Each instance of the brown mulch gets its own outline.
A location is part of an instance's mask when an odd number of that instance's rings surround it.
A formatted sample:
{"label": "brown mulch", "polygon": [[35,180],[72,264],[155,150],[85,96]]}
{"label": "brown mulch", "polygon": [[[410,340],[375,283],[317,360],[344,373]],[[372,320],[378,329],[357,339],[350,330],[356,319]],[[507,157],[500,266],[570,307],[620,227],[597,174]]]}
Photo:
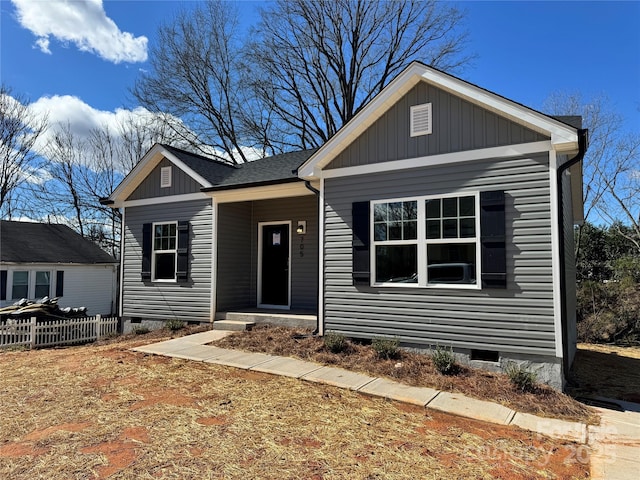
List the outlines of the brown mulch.
{"label": "brown mulch", "polygon": [[96,345],[26,351],[0,352],[0,404],[5,408],[0,416],[0,478],[16,480],[40,478],[65,479],[155,479],[253,478],[270,479],[439,479],[443,478],[550,479],[589,478],[589,449],[585,446],[543,437],[517,428],[487,424],[327,386],[306,383],[287,378],[204,363],[132,352],[131,347],[177,335],[164,331],[143,335],[130,335]]}
{"label": "brown mulch", "polygon": [[386,377],[410,385],[434,388],[440,390],[460,393],[484,400],[496,402],[518,411],[542,416],[593,423],[597,423],[597,416],[593,410],[572,398],[545,385],[537,385],[534,392],[520,392],[510,381],[506,375],[460,366],[456,375],[442,375],[435,368],[430,356],[400,349],[397,358],[387,360],[378,358],[376,352],[368,345],[348,340],[348,348],[344,352],[336,354],[330,352],[325,346],[322,338],[310,335],[310,331],[282,327],[258,326],[252,330],[229,336],[213,343],[217,346],[293,357],[339,367],[375,376]]}

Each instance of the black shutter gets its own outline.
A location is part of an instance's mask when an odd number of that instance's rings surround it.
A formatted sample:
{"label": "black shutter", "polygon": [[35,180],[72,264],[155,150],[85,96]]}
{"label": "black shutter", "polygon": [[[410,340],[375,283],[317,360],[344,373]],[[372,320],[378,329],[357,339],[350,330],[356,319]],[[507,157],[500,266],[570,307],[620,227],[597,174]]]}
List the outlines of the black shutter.
{"label": "black shutter", "polygon": [[7,270],[1,270],[0,273],[0,300],[6,300],[7,280]]}
{"label": "black shutter", "polygon": [[56,274],[56,291],[55,296],[58,297],[62,297],[64,293],[64,271],[57,271]]}
{"label": "black shutter", "polygon": [[142,241],[142,260],[141,281],[151,281],[151,267],[152,245],[152,224],[150,223],[143,224]]}
{"label": "black shutter", "polygon": [[177,236],[177,266],[176,277],[178,282],[184,282],[188,280],[189,248],[189,221],[178,221]]}
{"label": "black shutter", "polygon": [[480,234],[482,258],[481,274],[482,288],[506,289],[507,284],[506,259],[506,235],[505,212],[505,196],[503,191],[480,192]]}
{"label": "black shutter", "polygon": [[369,285],[371,276],[370,271],[370,239],[369,235],[370,229],[370,205],[368,201],[366,202],[354,202],[352,205],[352,219],[353,223],[352,232],[352,250],[353,254],[352,261],[352,273],[354,285],[363,284]]}

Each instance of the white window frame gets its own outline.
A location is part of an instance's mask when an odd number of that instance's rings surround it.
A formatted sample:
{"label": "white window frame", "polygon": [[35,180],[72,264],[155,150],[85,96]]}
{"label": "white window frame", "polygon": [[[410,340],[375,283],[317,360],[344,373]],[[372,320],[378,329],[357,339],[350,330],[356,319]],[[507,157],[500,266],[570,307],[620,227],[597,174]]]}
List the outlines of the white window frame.
{"label": "white window frame", "polygon": [[[31,287],[31,279],[36,275],[31,275],[31,271],[22,269],[14,269],[11,274],[11,283],[10,281],[11,289],[11,294],[7,297],[11,297],[10,300],[20,300],[21,298],[25,298],[29,299],[31,298],[30,294],[32,290]],[[15,273],[20,273],[25,271],[27,274],[27,293],[26,297],[14,297],[14,289]],[[9,283],[9,281],[6,282]]]}
{"label": "white window frame", "polygon": [[[438,195],[417,196],[375,200],[371,200],[370,217],[370,235],[371,241],[370,256],[371,286],[380,287],[409,288],[427,288],[481,290],[481,274],[482,270],[481,259],[480,224],[480,196],[479,191],[462,191]],[[475,200],[475,237],[466,238],[426,239],[426,200],[466,197],[464,196],[473,196]],[[475,268],[476,284],[435,283],[428,283],[427,261],[427,245],[432,244],[454,244],[452,243],[465,244],[476,243],[476,263]],[[374,213],[376,204],[382,204],[409,201],[417,201],[417,240],[397,240],[375,241]],[[376,282],[376,247],[385,245],[417,245],[417,269],[418,279],[417,283]]]}
{"label": "white window frame", "polygon": [[[170,221],[168,222],[156,222],[152,223],[152,230],[151,269],[151,278],[153,282],[166,283],[177,283],[177,260],[178,238],[178,221]],[[161,225],[171,225],[172,224],[176,226],[175,249],[161,250],[155,250],[155,236],[156,226]],[[156,253],[164,254],[169,253],[174,253],[174,274],[172,279],[156,279]]]}
{"label": "white window frame", "polygon": [[[33,298],[44,298],[44,296],[48,296],[51,297],[52,285],[52,278],[53,276],[51,271],[47,270],[34,270],[33,281]],[[37,279],[38,273],[48,273],[49,275],[48,291],[46,295],[42,296],[40,296],[36,295],[37,283]]]}

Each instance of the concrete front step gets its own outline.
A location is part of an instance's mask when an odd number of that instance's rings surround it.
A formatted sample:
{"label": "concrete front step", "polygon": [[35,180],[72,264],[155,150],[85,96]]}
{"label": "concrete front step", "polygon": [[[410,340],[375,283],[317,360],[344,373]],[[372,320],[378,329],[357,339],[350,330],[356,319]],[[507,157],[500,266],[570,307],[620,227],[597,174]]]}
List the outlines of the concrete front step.
{"label": "concrete front step", "polygon": [[231,320],[228,319],[224,320],[216,320],[213,324],[213,330],[237,331],[241,331],[250,330],[255,326],[255,322],[250,321],[238,320]]}
{"label": "concrete front step", "polygon": [[313,314],[306,314],[279,312],[226,312],[219,315],[224,320],[215,320],[214,325],[222,321],[239,321],[257,324],[267,324],[277,326],[281,326],[293,328],[303,328],[313,330],[317,327],[317,316]]}

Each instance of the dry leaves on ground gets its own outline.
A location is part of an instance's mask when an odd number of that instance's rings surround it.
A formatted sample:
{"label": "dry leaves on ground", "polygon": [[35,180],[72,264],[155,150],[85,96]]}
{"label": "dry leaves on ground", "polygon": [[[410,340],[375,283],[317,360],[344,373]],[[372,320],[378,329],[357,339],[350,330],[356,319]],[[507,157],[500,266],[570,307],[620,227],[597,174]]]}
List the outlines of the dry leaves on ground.
{"label": "dry leaves on ground", "polygon": [[120,342],[58,349],[0,353],[0,403],[5,408],[0,418],[0,478],[22,479],[45,478],[129,478],[144,479],[161,478],[202,479],[206,478],[319,479],[381,478],[390,479],[491,478],[514,479],[545,478],[588,478],[588,450],[583,446],[547,439],[519,429],[476,422],[331,387],[210,364],[135,353],[128,349],[141,343],[146,336],[130,336]]}

